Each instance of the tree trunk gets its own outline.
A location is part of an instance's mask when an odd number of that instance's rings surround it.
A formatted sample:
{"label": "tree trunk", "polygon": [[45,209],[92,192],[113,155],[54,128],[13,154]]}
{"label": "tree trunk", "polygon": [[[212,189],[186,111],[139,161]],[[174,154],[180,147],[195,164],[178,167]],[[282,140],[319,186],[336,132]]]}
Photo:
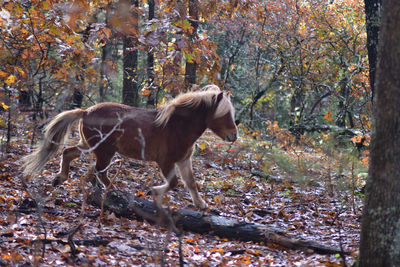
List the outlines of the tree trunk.
{"label": "tree trunk", "polygon": [[109,75],[111,71],[110,68],[109,64],[106,62],[112,60],[112,45],[108,43],[106,43],[102,48],[102,60],[100,68],[100,74],[102,78],[102,80],[100,84],[99,92],[100,102],[104,102],[105,98],[107,94],[107,90],[110,86],[110,82]]}
{"label": "tree trunk", "polygon": [[[80,72],[76,74],[76,81],[75,88],[73,88],[73,92],[70,107],[71,109],[80,108],[82,107],[83,97],[84,96],[80,89],[80,88],[84,88],[84,76],[83,72]],[[83,70],[87,68],[86,67],[84,64],[82,67]]]}
{"label": "tree trunk", "polygon": [[339,94],[340,94],[338,106],[337,111],[338,109],[338,113],[336,117],[336,125],[340,127],[346,127],[346,117],[348,110],[347,111],[348,106],[347,101],[348,103],[348,99],[350,92],[348,86],[348,82],[347,78],[343,78],[339,83],[341,88]]}
{"label": "tree trunk", "polygon": [[[198,22],[198,4],[197,0],[189,0],[189,14],[191,25],[193,26],[193,30],[192,35],[191,33],[189,37],[192,42],[193,42],[197,35]],[[192,62],[187,61],[186,63],[185,76],[185,85],[186,89],[190,89],[192,85],[196,84],[196,70],[197,64],[195,60],[193,58]]]}
{"label": "tree trunk", "polygon": [[73,93],[72,100],[71,108],[73,109],[77,108],[81,108],[82,107],[83,95],[81,91],[77,89],[75,89]]}
{"label": "tree trunk", "polygon": [[[297,123],[298,125],[302,118],[302,110],[304,98],[304,94],[302,88],[296,88],[291,98],[290,105],[290,119],[289,123],[291,127],[295,126]],[[293,132],[294,135],[298,136],[303,134],[303,132]]]}
{"label": "tree trunk", "polygon": [[375,88],[375,82],[377,59],[377,50],[379,37],[379,33],[381,12],[381,0],[364,0],[365,4],[366,22],[367,39],[367,43],[369,66],[369,71],[370,83],[372,94],[373,99]]}
{"label": "tree trunk", "polygon": [[[108,41],[110,40],[106,40],[104,45],[101,50],[102,52],[101,64],[100,69],[100,73],[102,80],[100,84],[99,92],[100,102],[104,102],[105,98],[107,94],[107,90],[110,86],[110,81],[109,76],[110,78],[110,73],[113,72],[108,61],[112,62],[113,61],[112,52],[113,45]],[[106,8],[105,13],[105,25],[109,25],[111,9],[110,5],[109,4]]]}
{"label": "tree trunk", "polygon": [[400,125],[399,121],[400,115],[400,52],[400,33],[398,23],[400,19],[400,6],[397,0],[383,0],[382,13],[382,24],[380,32],[378,54],[374,111],[374,132],[371,144],[371,158],[369,172],[369,177],[366,188],[365,204],[363,212],[362,223],[359,266],[400,266],[400,163]]}
{"label": "tree trunk", "polygon": [[[127,105],[133,106],[137,106],[139,101],[138,86],[137,80],[138,76],[137,72],[138,60],[138,51],[136,46],[136,42],[133,40],[132,36],[126,36],[123,41],[123,81],[122,98],[122,102]],[[133,3],[138,8],[138,1],[134,0]],[[137,16],[136,10],[133,15]],[[138,27],[137,23],[134,27]],[[138,23],[138,20],[135,22]]]}
{"label": "tree trunk", "polygon": [[138,96],[137,75],[137,71],[138,57],[137,50],[133,41],[129,37],[125,37],[123,43],[123,83],[122,102],[127,105],[133,106],[137,106],[138,102]]}
{"label": "tree trunk", "polygon": [[31,98],[31,92],[27,90],[20,90],[19,92],[19,96],[18,101],[19,105],[26,108],[31,106],[32,105]]}
{"label": "tree trunk", "polygon": [[[154,107],[156,104],[156,88],[154,82],[154,56],[153,49],[154,48],[150,47],[147,53],[147,84],[148,88],[150,91],[150,93],[147,100],[147,106],[150,107]],[[155,1],[153,0],[148,0],[148,21],[150,21],[154,18],[155,10]]]}

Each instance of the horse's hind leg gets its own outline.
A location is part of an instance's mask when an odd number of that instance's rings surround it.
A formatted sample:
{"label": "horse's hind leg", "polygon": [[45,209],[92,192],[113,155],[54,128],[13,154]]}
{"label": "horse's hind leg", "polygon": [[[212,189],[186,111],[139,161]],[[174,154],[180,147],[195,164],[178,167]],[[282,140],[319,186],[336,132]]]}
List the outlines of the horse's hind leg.
{"label": "horse's hind leg", "polygon": [[95,151],[96,159],[96,163],[95,167],[90,170],[89,177],[90,182],[94,185],[96,185],[97,184],[95,174],[99,180],[106,186],[107,186],[111,183],[107,176],[107,172],[115,152],[105,151],[99,152]]}
{"label": "horse's hind leg", "polygon": [[192,160],[190,156],[188,158],[180,162],[176,163],[178,167],[183,180],[191,195],[193,202],[196,207],[201,209],[205,209],[208,207],[207,203],[203,200],[199,194],[196,183],[193,176],[192,164]]}
{"label": "horse's hind leg", "polygon": [[62,159],[59,173],[58,173],[53,181],[53,186],[56,186],[61,184],[66,180],[68,179],[69,172],[70,166],[70,162],[74,159],[79,157],[81,153],[81,149],[84,148],[83,145],[78,145],[76,146],[65,148],[62,154]]}

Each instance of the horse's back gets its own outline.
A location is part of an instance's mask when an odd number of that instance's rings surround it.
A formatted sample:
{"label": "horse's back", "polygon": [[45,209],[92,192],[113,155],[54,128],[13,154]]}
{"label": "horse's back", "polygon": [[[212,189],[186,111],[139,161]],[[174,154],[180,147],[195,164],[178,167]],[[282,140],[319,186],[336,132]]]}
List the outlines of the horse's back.
{"label": "horse's back", "polygon": [[86,109],[86,113],[85,118],[93,116],[98,117],[103,117],[107,118],[116,116],[128,113],[132,108],[130,106],[118,103],[110,102],[103,102],[90,107]]}
{"label": "horse's back", "polygon": [[92,124],[104,125],[109,124],[111,125],[124,123],[126,121],[130,121],[130,123],[145,121],[154,121],[157,113],[156,109],[148,109],[133,107],[126,105],[117,103],[109,102],[105,102],[103,103],[97,104],[87,109],[83,118],[83,123],[87,125]]}
{"label": "horse's back", "polygon": [[142,149],[146,147],[146,157],[150,160],[155,160],[156,156],[155,150],[151,148],[160,138],[160,134],[154,123],[157,113],[156,109],[148,109],[132,107],[122,104],[109,102],[105,102],[93,106],[87,109],[82,121],[82,129],[83,137],[91,147],[95,146],[98,142],[102,142],[96,153],[109,153],[116,152],[132,158],[142,159]]}

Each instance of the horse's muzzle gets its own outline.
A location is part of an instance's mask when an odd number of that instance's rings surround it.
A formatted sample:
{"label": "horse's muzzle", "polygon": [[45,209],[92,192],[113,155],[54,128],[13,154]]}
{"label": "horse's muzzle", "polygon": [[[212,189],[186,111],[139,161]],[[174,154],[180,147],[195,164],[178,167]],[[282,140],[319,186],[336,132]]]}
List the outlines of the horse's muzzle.
{"label": "horse's muzzle", "polygon": [[226,141],[233,142],[237,140],[237,133],[230,133],[232,134],[227,134],[226,137]]}

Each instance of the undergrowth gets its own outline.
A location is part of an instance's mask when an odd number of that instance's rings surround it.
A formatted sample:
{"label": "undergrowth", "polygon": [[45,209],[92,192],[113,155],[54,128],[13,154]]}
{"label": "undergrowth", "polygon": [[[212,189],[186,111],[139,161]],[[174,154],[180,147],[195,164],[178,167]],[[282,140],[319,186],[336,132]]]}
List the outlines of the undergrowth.
{"label": "undergrowth", "polygon": [[[342,140],[337,140],[335,133],[314,135],[310,138],[303,136],[298,140],[289,132],[279,128],[276,124],[270,127],[271,136],[261,136],[257,135],[256,137],[248,136],[242,136],[241,142],[247,145],[249,150],[259,155],[253,157],[258,158],[258,164],[257,168],[267,176],[273,177],[281,180],[303,184],[319,184],[322,186],[330,187],[332,192],[337,191],[346,191],[353,194],[358,193],[364,185],[368,174],[368,151],[359,152],[350,139],[345,144]],[[270,141],[263,141],[268,138]]]}

